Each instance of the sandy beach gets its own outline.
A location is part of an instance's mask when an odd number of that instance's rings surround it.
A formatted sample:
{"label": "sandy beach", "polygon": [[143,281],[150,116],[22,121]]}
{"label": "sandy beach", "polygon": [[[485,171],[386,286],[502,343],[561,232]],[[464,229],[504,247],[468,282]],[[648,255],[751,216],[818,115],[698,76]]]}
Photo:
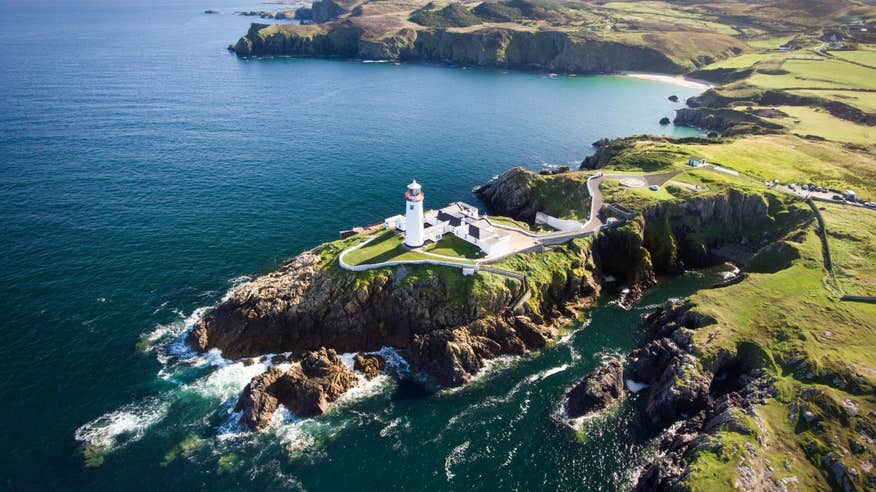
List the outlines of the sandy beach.
{"label": "sandy beach", "polygon": [[713,86],[712,85],[704,81],[689,79],[682,76],[678,76],[662,74],[642,72],[621,72],[623,75],[637,78],[664,82],[686,87],[705,90]]}

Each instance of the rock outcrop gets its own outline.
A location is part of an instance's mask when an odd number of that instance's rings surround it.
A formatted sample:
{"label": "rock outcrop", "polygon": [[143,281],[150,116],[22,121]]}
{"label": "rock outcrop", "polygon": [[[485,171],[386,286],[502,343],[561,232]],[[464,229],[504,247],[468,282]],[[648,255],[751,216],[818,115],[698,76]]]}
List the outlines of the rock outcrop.
{"label": "rock outcrop", "polygon": [[537,195],[533,191],[536,185],[537,175],[521,167],[514,167],[475,189],[476,195],[487,204],[490,209],[498,214],[516,218],[526,221],[534,220],[536,213],[543,210],[543,204],[539,202]]}
{"label": "rock outcrop", "polygon": [[[757,419],[754,409],[756,405],[763,403],[766,397],[776,395],[776,391],[768,378],[761,376],[751,376],[745,375],[742,389],[720,395],[707,402],[701,409],[684,420],[677,429],[664,435],[658,443],[660,453],[656,459],[645,467],[639,476],[633,489],[637,492],[660,490],[684,490],[683,481],[690,473],[689,462],[698,452],[711,451],[720,452],[721,445],[715,438],[718,432],[730,430],[744,434],[755,435],[759,431],[750,427],[749,421]],[[750,465],[741,470],[739,487],[743,490],[785,490],[769,480],[770,470],[762,470],[764,477],[758,477],[758,467]],[[757,456],[751,458],[751,463],[757,463]],[[757,486],[757,483],[769,485],[765,487]]]}
{"label": "rock outcrop", "polygon": [[[685,302],[669,302],[645,318],[649,342],[628,354],[627,376],[650,386],[643,391],[645,413],[655,425],[666,427],[680,420],[678,425],[672,427],[658,441],[659,455],[643,469],[634,487],[635,491],[666,490],[685,490],[683,481],[690,473],[689,466],[699,452],[720,452],[721,443],[716,437],[719,432],[730,431],[756,436],[758,429],[752,427],[752,422],[759,422],[754,406],[764,403],[766,397],[776,395],[771,380],[759,369],[745,370],[735,358],[723,352],[705,368],[694,352],[693,334],[695,330],[711,325],[714,320],[697,312],[694,306]],[[740,472],[740,486],[747,490],[760,489],[755,482],[771,483],[768,479],[769,474],[753,455],[744,472]]]}
{"label": "rock outcrop", "polygon": [[566,413],[569,418],[575,418],[587,415],[607,408],[623,397],[625,393],[624,370],[622,362],[617,358],[610,358],[589,374],[566,394]]}
{"label": "rock outcrop", "polygon": [[358,376],[345,366],[334,350],[323,348],[317,351],[307,353],[301,361],[285,372],[273,366],[266,372],[257,376],[246,386],[237,403],[235,410],[243,413],[241,423],[255,430],[262,430],[269,426],[274,413],[281,404],[298,416],[303,417],[318,415],[327,411],[330,403],[336,400],[357,382]]}
{"label": "rock outcrop", "polygon": [[[468,32],[456,32],[443,29],[427,29],[417,30],[406,28],[376,36],[370,36],[354,22],[346,18],[335,20],[330,26],[312,30],[299,27],[265,30],[264,24],[253,24],[248,33],[237,42],[233,50],[240,56],[309,56],[378,59],[416,60],[467,65],[535,69],[573,73],[606,73],[627,70],[657,71],[664,73],[682,73],[686,69],[655,48],[612,41],[591,39],[563,31],[538,31],[534,32],[491,27]],[[310,16],[316,23],[317,10],[302,11],[295,15],[302,17]]]}
{"label": "rock outcrop", "polygon": [[369,354],[357,353],[354,359],[354,370],[362,372],[365,374],[366,379],[371,380],[380,374],[386,367],[386,361],[382,356],[374,354]]}
{"label": "rock outcrop", "polygon": [[[273,272],[235,288],[224,302],[207,313],[189,332],[188,342],[199,351],[220,348],[224,357],[234,359],[269,353],[297,352],[325,347],[342,352],[374,351],[384,346],[396,347],[409,362],[413,371],[427,375],[438,385],[453,386],[464,384],[484,365],[484,359],[503,354],[521,354],[528,350],[544,347],[557,334],[553,326],[575,316],[595,299],[600,288],[587,269],[592,267],[589,250],[568,246],[556,252],[563,260],[552,268],[565,268],[543,282],[537,279],[530,287],[539,289],[538,301],[524,303],[521,310],[512,313],[511,309],[523,288],[519,281],[489,283],[489,292],[479,296],[468,295],[483,274],[463,278],[459,270],[445,267],[399,267],[374,270],[366,276],[338,268],[336,261],[338,245],[330,244],[298,255]],[[364,356],[360,366],[366,374],[374,374],[374,363]],[[557,275],[566,279],[563,283],[556,282]]]}
{"label": "rock outcrop", "polygon": [[594,244],[594,255],[601,274],[614,276],[619,284],[627,289],[620,299],[621,304],[628,307],[640,298],[645,290],[656,285],[656,277],[652,262],[650,253],[644,244],[644,236],[645,222],[642,216],[637,217],[621,227],[606,229],[600,233]]}
{"label": "rock outcrop", "polygon": [[747,134],[759,134],[776,133],[783,129],[782,125],[764,120],[756,115],[732,109],[722,108],[718,109],[704,108],[683,108],[678,110],[673,121],[674,125],[682,125],[706,130],[719,132],[727,136]]}

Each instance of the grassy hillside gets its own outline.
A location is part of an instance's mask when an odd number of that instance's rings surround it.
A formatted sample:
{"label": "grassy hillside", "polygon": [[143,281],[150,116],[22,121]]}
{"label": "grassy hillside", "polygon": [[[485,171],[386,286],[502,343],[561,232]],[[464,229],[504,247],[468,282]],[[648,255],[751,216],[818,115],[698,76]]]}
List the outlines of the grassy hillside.
{"label": "grassy hillside", "polygon": [[[876,17],[873,8],[853,0],[835,0],[820,2],[814,0],[730,1],[704,4],[688,2],[660,1],[617,1],[601,3],[582,0],[510,0],[465,2],[414,0],[371,0],[348,2],[326,0],[320,4],[326,12],[337,13],[322,20],[317,31],[311,26],[282,24],[259,33],[264,40],[276,36],[267,50],[250,34],[250,42],[233,47],[241,55],[279,54],[329,56],[333,55],[390,58],[424,56],[417,48],[416,39],[435,32],[474,35],[473,41],[498,30],[508,33],[562,33],[578,44],[608,42],[628,47],[653,50],[670,60],[671,64],[650,59],[635,66],[651,70],[670,72],[694,69],[765,47],[774,48],[784,40],[800,37],[817,40],[814,30],[856,22],[868,22]],[[340,53],[322,39],[309,43],[300,43],[299,38],[312,40],[316,32],[326,35],[337,30],[347,31],[372,44]],[[793,86],[800,88],[820,87],[823,69],[810,66],[807,80]],[[842,66],[849,72],[839,84],[835,82],[827,87],[862,83],[862,74]],[[780,77],[757,80],[765,87],[786,87],[792,81]],[[871,58],[861,54],[850,55],[850,62],[867,63]],[[606,70],[605,65],[585,65],[594,71]],[[578,65],[565,62],[563,66],[574,72]],[[471,57],[466,57],[455,61],[471,63]],[[601,46],[591,44],[588,48],[591,52]]]}

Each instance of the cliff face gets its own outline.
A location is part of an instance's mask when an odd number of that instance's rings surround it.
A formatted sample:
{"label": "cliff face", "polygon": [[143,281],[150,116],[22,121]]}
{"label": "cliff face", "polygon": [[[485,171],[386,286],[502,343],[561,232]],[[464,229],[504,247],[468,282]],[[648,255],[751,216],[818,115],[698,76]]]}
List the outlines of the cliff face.
{"label": "cliff face", "polygon": [[359,51],[359,42],[360,30],[348,24],[342,25],[328,32],[323,32],[319,30],[307,31],[301,34],[292,36],[286,35],[269,25],[253,23],[247,35],[238,40],[231,49],[241,56],[282,56],[291,55],[321,57],[355,57]]}
{"label": "cliff face", "polygon": [[657,71],[667,73],[682,73],[684,68],[656,49],[613,42],[579,38],[560,31],[527,32],[508,29],[486,28],[471,32],[454,32],[441,29],[416,30],[408,28],[376,38],[366,35],[351,22],[344,21],[322,27],[317,31],[301,29],[289,30],[270,28],[263,24],[253,24],[248,33],[231,48],[240,56],[329,56],[369,59],[419,60],[468,65],[535,69],[576,73],[592,73],[628,70]]}
{"label": "cliff face", "polygon": [[[479,275],[464,278],[458,269],[443,267],[399,267],[356,274],[342,270],[335,264],[337,252],[327,247],[299,255],[271,273],[236,288],[224,302],[209,312],[196,325],[188,337],[189,343],[198,350],[220,349],[225,357],[234,359],[268,353],[317,350],[323,347],[343,352],[378,350],[383,345],[401,349],[415,371],[427,374],[438,384],[453,386],[463,384],[482,367],[484,359],[507,353],[520,354],[529,349],[542,347],[557,334],[552,326],[562,315],[575,315],[567,306],[597,294],[592,278],[585,276],[571,276],[561,287],[532,284],[532,288],[552,294],[536,297],[541,301],[524,304],[522,311],[512,313],[511,308],[523,287],[516,281],[481,284],[489,280]],[[579,263],[588,263],[583,256]]]}
{"label": "cliff face", "polygon": [[533,221],[536,213],[544,208],[537,198],[533,190],[536,185],[537,175],[520,167],[515,167],[505,172],[493,180],[475,189],[476,195],[487,204],[489,208],[499,214],[527,221]]}
{"label": "cliff face", "polygon": [[[652,341],[627,355],[630,362],[626,372],[628,377],[651,386],[644,392],[645,410],[655,424],[666,426],[679,419],[683,419],[679,426],[666,433],[658,443],[661,453],[641,473],[633,490],[639,491],[658,490],[688,490],[683,481],[691,474],[689,467],[697,453],[716,450],[718,433],[729,431],[755,436],[763,426],[754,410],[755,405],[763,403],[766,397],[778,395],[771,379],[758,369],[746,367],[744,362],[724,353],[705,366],[695,354],[697,350],[693,342],[693,331],[712,325],[714,321],[695,312],[688,303],[668,304],[646,318]],[[770,475],[756,456],[751,456],[751,483],[736,483],[746,490],[774,490],[769,487],[758,487],[756,483]]]}
{"label": "cliff face", "polygon": [[[409,277],[409,269],[400,268],[372,277],[366,282],[357,282],[356,274],[328,269],[319,253],[305,252],[286,263],[276,271],[236,288],[230,297],[198,322],[190,336],[193,345],[200,351],[218,347],[226,357],[233,358],[294,350],[315,350],[321,347],[330,347],[340,351],[375,350],[384,345],[408,347],[414,335],[466,324],[480,317],[482,306],[451,291],[453,287],[444,276]],[[511,301],[512,290],[500,293],[491,308],[501,312]]]}
{"label": "cliff face", "polygon": [[[602,229],[593,245],[593,253],[600,275],[615,277],[620,284],[631,289],[621,301],[625,304],[636,302],[643,290],[656,284],[656,274],[679,273],[688,268],[709,266],[728,260],[743,262],[760,248],[783,233],[777,218],[790,223],[803,216],[795,213],[788,214],[785,204],[777,199],[767,199],[763,195],[731,190],[696,197],[683,202],[662,203],[644,208],[639,216],[620,227]],[[545,196],[555,201],[561,199],[557,190],[557,180],[570,179],[568,174],[545,178],[521,168],[513,168],[476,190],[479,197],[493,210],[520,220],[530,221],[536,210],[544,209]],[[590,200],[586,193],[579,200]]]}
{"label": "cliff face", "polygon": [[720,132],[727,136],[747,134],[756,134],[775,133],[782,129],[781,125],[767,121],[754,115],[731,109],[683,108],[678,110],[673,122],[677,125],[683,125],[701,129]]}

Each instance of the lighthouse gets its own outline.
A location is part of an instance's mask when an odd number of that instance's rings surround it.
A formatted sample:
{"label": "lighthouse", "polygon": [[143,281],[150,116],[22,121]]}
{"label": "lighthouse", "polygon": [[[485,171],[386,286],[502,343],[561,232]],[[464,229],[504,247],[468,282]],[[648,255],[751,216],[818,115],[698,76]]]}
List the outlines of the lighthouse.
{"label": "lighthouse", "polygon": [[405,194],[406,209],[405,220],[406,224],[405,237],[405,245],[412,247],[419,247],[423,245],[424,241],[424,220],[423,203],[424,195],[420,184],[413,180],[407,187]]}

